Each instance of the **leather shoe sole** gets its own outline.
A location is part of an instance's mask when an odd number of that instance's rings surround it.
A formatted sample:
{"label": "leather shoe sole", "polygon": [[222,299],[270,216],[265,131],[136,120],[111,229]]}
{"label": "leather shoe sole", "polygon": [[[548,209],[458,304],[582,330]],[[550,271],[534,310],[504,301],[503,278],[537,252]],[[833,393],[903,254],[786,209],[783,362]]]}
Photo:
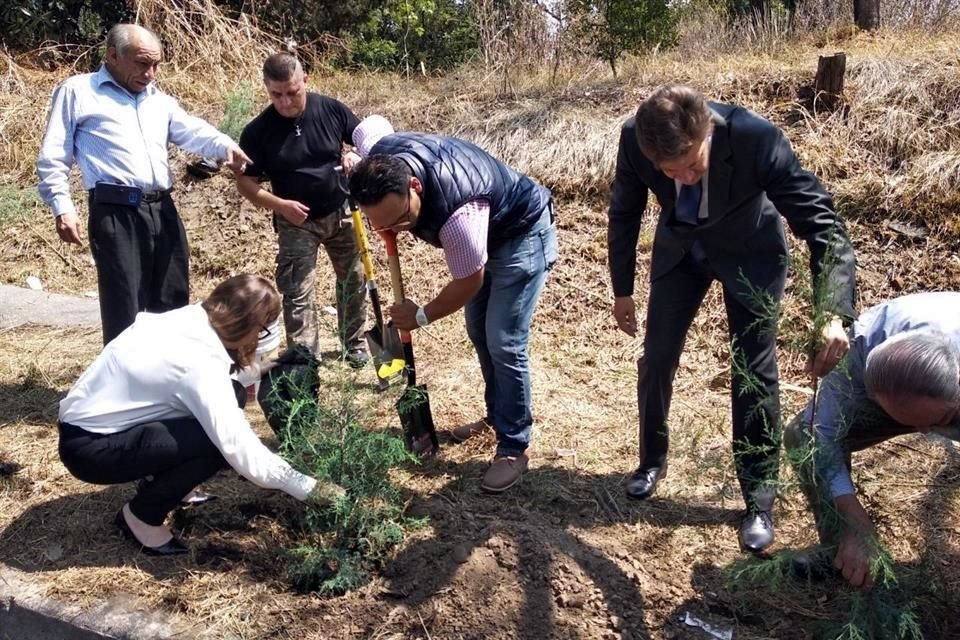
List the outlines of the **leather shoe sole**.
{"label": "leather shoe sole", "polygon": [[125,538],[129,539],[139,545],[141,551],[148,555],[159,556],[167,556],[187,554],[191,550],[180,539],[174,536],[166,543],[157,547],[151,547],[141,544],[133,533],[126,521],[123,514],[122,507],[115,519],[116,524]]}
{"label": "leather shoe sole", "polygon": [[628,482],[626,488],[626,493],[628,497],[638,500],[644,500],[650,497],[655,492],[656,486],[660,479],[666,475],[667,464],[666,463],[655,467],[640,467],[633,473]]}

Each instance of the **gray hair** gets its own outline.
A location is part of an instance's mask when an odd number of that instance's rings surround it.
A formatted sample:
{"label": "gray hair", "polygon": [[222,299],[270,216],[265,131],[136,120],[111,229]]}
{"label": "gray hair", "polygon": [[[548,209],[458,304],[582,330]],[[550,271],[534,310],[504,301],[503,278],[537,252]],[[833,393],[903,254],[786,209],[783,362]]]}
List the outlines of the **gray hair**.
{"label": "gray hair", "polygon": [[159,37],[152,31],[139,25],[128,23],[118,23],[109,29],[106,39],[106,45],[107,49],[113,48],[122,55],[127,53],[130,50],[132,42],[139,36],[145,38],[150,39],[159,47],[161,44]]}
{"label": "gray hair", "polygon": [[302,74],[303,70],[300,61],[293,54],[286,52],[279,52],[271,55],[265,60],[262,71],[264,81],[285,82],[291,80],[298,72]]}
{"label": "gray hair", "polygon": [[703,140],[712,128],[712,113],[703,95],[692,87],[680,84],[668,84],[660,87],[651,95],[641,103],[635,116],[637,141],[642,152],[654,163],[676,160],[686,155],[695,143]]}
{"label": "gray hair", "polygon": [[878,396],[901,398],[908,396],[919,396],[952,403],[960,403],[960,354],[948,335],[938,330],[926,329],[914,329],[895,335],[874,348],[867,356],[864,381],[868,396],[874,399]]}

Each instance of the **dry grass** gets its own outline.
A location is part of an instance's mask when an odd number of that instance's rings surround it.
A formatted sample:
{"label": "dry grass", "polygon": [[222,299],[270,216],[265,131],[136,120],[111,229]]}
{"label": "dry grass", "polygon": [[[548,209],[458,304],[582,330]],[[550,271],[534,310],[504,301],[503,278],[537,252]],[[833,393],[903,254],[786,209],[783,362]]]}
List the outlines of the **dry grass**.
{"label": "dry grass", "polygon": [[[375,112],[386,114],[398,128],[447,133],[472,139],[551,187],[560,196],[605,196],[613,171],[618,127],[648,92],[665,81],[686,81],[702,88],[712,98],[744,104],[785,127],[804,164],[826,181],[849,214],[873,216],[893,215],[947,230],[956,222],[944,212],[954,210],[960,190],[954,155],[960,133],[960,102],[956,79],[957,31],[889,31],[862,35],[843,28],[823,29],[797,41],[776,33],[766,41],[713,28],[711,39],[693,23],[686,23],[683,32],[700,45],[623,61],[620,82],[612,83],[604,64],[571,57],[558,66],[527,70],[512,77],[510,92],[505,95],[497,73],[469,66],[445,77],[408,79],[385,73],[343,73],[323,65],[324,50],[310,47],[301,52],[311,60],[313,88],[341,99],[362,115]],[[231,21],[216,12],[209,0],[187,0],[177,12],[158,0],[143,0],[137,5],[141,20],[161,33],[168,60],[157,82],[189,107],[217,123],[223,116],[226,98],[240,83],[254,88],[258,103],[265,102],[257,80],[262,58],[282,44],[246,20]],[[48,73],[30,68],[40,54],[13,59],[0,53],[3,73],[0,95],[0,176],[27,186],[35,180],[33,167],[45,116],[35,108],[72,69],[68,64]],[[813,114],[812,86],[817,54],[844,49],[849,57],[845,109],[835,114]],[[729,36],[730,47],[715,39]],[[811,24],[827,18],[805,18]]]}
{"label": "dry grass", "polygon": [[[126,593],[242,638],[307,638],[610,637],[617,624],[641,637],[687,637],[673,622],[684,609],[700,613],[724,589],[716,570],[739,557],[733,529],[740,504],[729,451],[729,370],[721,293],[714,287],[691,332],[680,366],[674,405],[671,468],[657,501],[640,505],[622,499],[622,482],[636,455],[633,363],[641,344],[615,331],[610,314],[603,201],[613,170],[618,127],[648,90],[667,80],[691,81],[716,98],[742,103],[784,125],[805,166],[821,175],[847,210],[860,264],[861,308],[911,290],[960,287],[956,234],[910,240],[881,222],[889,214],[939,229],[956,228],[955,197],[960,191],[957,149],[956,32],[857,34],[840,28],[816,33],[818,39],[736,54],[685,50],[625,61],[620,83],[613,83],[602,63],[515,75],[506,95],[497,75],[469,67],[447,77],[411,80],[380,73],[346,74],[325,69],[319,52],[313,62],[312,87],[340,98],[359,113],[383,112],[401,128],[451,133],[472,139],[551,186],[559,197],[560,260],[551,275],[536,315],[531,347],[537,424],[531,472],[520,489],[498,501],[481,496],[475,485],[492,451],[491,438],[445,449],[441,459],[400,478],[414,505],[430,515],[433,523],[402,549],[384,577],[357,593],[326,601],[286,593],[275,553],[295,536],[296,505],[223,474],[211,487],[224,498],[214,510],[198,512],[182,523],[201,556],[168,564],[140,556],[110,531],[109,518],[129,494],[127,487],[95,488],[70,478],[57,459],[53,424],[57,400],[97,351],[100,333],[24,328],[0,333],[0,461],[19,461],[25,470],[0,484],[0,561],[31,571],[59,598],[87,602]],[[955,451],[910,438],[857,456],[857,475],[900,568],[924,577],[920,603],[932,629],[957,631],[931,583],[948,599],[959,593]],[[185,0],[183,16],[171,15],[160,0],[139,3],[145,21],[162,33],[170,62],[161,72],[161,84],[190,108],[217,122],[227,95],[238,83],[255,84],[262,56],[278,44],[248,24],[223,22],[204,0]],[[272,272],[276,246],[267,215],[243,202],[225,175],[199,184],[182,178],[184,156],[176,153],[177,201],[190,238],[194,300],[230,273]],[[0,177],[29,186],[43,122],[41,104],[73,67],[39,70],[33,57],[0,56]],[[87,249],[57,244],[46,211],[36,207],[7,222],[0,240],[0,268],[7,283],[38,274],[51,290],[79,293],[96,289]],[[438,425],[452,426],[480,415],[479,369],[458,317],[417,332],[418,367],[428,385]],[[833,586],[765,594],[754,623],[723,621],[744,638],[809,636],[816,621],[844,613]],[[848,51],[847,110],[814,116],[809,92],[818,54]],[[400,249],[410,296],[422,301],[437,293],[446,272],[440,252],[404,237]],[[810,520],[796,495],[780,507],[780,545],[803,545],[811,541]],[[804,403],[803,356],[781,348],[785,416]],[[643,305],[653,216],[642,232],[637,299]],[[515,546],[522,561],[476,564],[478,556],[498,550],[493,537]],[[809,312],[789,288],[784,324],[803,327]],[[318,304],[332,304],[332,273],[323,265],[318,283]],[[377,429],[397,427],[389,402],[380,401]],[[582,609],[561,605],[569,587],[588,595]],[[401,607],[378,596],[393,587],[409,593]],[[470,560],[460,565],[446,560],[466,544]],[[497,611],[501,626],[489,626],[484,611]],[[378,254],[381,286],[386,271]]]}

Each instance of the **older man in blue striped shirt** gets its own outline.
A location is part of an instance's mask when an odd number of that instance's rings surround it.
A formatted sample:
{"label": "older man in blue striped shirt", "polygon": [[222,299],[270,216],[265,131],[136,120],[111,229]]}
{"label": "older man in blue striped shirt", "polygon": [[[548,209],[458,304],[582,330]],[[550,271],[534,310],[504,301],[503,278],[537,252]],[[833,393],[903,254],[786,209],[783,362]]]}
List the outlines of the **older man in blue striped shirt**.
{"label": "older man in blue striped shirt", "polygon": [[111,28],[106,39],[107,59],[98,72],[73,76],[60,85],[54,93],[48,124],[37,164],[42,198],[53,209],[58,234],[64,242],[82,244],[82,226],[69,190],[69,171],[76,161],[89,197],[89,228],[91,249],[97,268],[103,337],[105,345],[131,324],[139,311],[163,312],[187,304],[189,293],[189,254],[185,230],[171,198],[172,178],[166,147],[171,143],[191,152],[224,160],[236,171],[248,158],[230,138],[202,119],[186,114],[174,99],[152,85],[163,52],[157,35],[138,25],[120,23]]}
{"label": "older man in blue striped shirt", "polygon": [[[824,553],[801,556],[793,568],[802,576],[825,577],[833,565],[852,586],[869,589],[873,583],[872,569],[875,552],[873,522],[858,499],[851,475],[851,454],[897,436],[914,433],[929,433],[960,441],[960,292],[932,292],[907,295],[867,309],[854,323],[850,350],[845,360],[823,379],[818,396],[785,430],[785,440],[814,513],[821,540],[833,556]],[[914,471],[905,468],[904,478]]]}

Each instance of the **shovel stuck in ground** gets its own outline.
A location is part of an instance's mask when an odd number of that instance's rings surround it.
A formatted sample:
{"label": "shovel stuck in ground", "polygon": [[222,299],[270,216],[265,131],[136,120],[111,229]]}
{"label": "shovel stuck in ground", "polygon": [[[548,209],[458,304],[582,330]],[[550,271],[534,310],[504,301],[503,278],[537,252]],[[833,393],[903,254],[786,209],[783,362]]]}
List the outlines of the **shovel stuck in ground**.
{"label": "shovel stuck in ground", "polygon": [[[402,343],[407,376],[407,387],[396,405],[408,450],[422,457],[433,455],[439,452],[439,444],[431,410],[426,385],[417,385],[413,350],[410,332],[406,330],[400,330],[400,339]],[[380,233],[385,244],[388,258],[394,301],[399,303],[405,299],[395,232],[384,230]]]}
{"label": "shovel stuck in ground", "polygon": [[405,364],[402,354],[401,340],[397,329],[391,325],[385,325],[382,312],[378,289],[375,280],[369,246],[360,213],[352,199],[350,205],[354,231],[364,271],[367,289],[375,319],[375,326],[365,332],[365,338],[376,370],[379,389],[383,390],[402,380]]}
{"label": "shovel stuck in ground", "polygon": [[395,327],[385,325],[368,242],[360,212],[355,201],[351,198],[347,181],[342,166],[336,166],[340,190],[347,196],[350,209],[355,237],[364,273],[366,286],[375,318],[375,326],[365,332],[365,339],[375,367],[379,390],[383,391],[391,385],[401,381],[403,377],[405,364],[402,354],[402,348],[399,333]]}

